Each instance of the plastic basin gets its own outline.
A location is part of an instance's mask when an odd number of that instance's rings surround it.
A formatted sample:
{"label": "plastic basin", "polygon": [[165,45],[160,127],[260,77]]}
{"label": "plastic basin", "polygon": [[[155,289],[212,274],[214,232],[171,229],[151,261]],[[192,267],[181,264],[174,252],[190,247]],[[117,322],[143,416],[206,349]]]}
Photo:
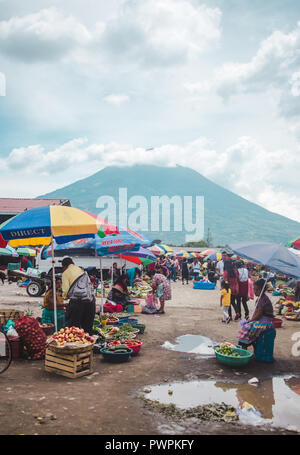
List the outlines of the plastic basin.
{"label": "plastic basin", "polygon": [[122,325],[123,324],[128,323],[133,325],[138,323],[138,319],[129,318],[127,319],[119,320],[119,322],[118,323]]}
{"label": "plastic basin", "polygon": [[129,359],[133,351],[129,348],[128,352],[124,353],[110,352],[107,351],[107,348],[102,348],[100,351],[100,352],[103,356],[104,360],[112,363],[116,363],[127,362]]}
{"label": "plastic basin", "polygon": [[221,363],[232,367],[243,366],[247,364],[253,356],[253,353],[247,350],[239,348],[232,348],[233,352],[237,352],[242,356],[240,357],[236,357],[225,355],[222,354],[217,352],[216,350],[219,346],[219,345],[212,347],[214,348],[217,360]]}
{"label": "plastic basin", "polygon": [[107,325],[116,325],[119,321],[116,317],[115,319],[107,320],[106,326]]}
{"label": "plastic basin", "polygon": [[140,351],[142,347],[143,343],[141,342],[137,345],[130,345],[129,341],[128,343],[125,344],[132,350],[132,356],[137,355]]}
{"label": "plastic basin", "polygon": [[139,323],[140,324],[134,324],[133,327],[134,328],[138,329],[141,335],[142,334],[143,334],[145,330],[146,326],[147,325],[143,324]]}

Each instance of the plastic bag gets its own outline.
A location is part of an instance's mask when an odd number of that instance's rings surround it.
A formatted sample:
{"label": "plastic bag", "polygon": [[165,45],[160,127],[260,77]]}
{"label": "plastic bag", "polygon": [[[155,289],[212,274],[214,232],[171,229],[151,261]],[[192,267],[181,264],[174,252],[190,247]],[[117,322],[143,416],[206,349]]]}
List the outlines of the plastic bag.
{"label": "plastic bag", "polygon": [[152,294],[148,294],[146,297],[146,306],[149,308],[155,308],[156,310],[156,305],[157,301],[155,296]]}
{"label": "plastic bag", "polygon": [[18,333],[12,325],[8,328],[8,329],[6,334],[8,338],[10,338],[19,337]]}
{"label": "plastic bag", "polygon": [[248,281],[248,298],[252,300],[254,299],[254,288],[253,281],[254,280],[250,279]]}
{"label": "plastic bag", "polygon": [[26,270],[26,274],[30,277],[35,277],[39,278],[41,274],[39,270],[38,269],[30,268],[30,267]]}
{"label": "plastic bag", "polygon": [[246,402],[244,402],[241,407],[237,410],[237,415],[239,416],[239,420],[245,425],[253,425],[257,426],[265,424],[265,420],[261,417],[261,413],[254,408],[250,403]]}
{"label": "plastic bag", "polygon": [[4,329],[3,329],[6,334],[8,330],[12,325],[13,329],[15,326],[15,325],[14,321],[10,320],[9,319],[4,327]]}

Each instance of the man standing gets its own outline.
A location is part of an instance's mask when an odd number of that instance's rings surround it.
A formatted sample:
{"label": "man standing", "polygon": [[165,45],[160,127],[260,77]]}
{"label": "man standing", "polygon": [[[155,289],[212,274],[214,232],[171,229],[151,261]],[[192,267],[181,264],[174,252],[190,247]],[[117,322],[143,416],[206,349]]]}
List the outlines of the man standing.
{"label": "man standing", "polygon": [[95,302],[94,290],[88,275],[80,267],[76,266],[71,258],[69,257],[63,259],[62,264],[63,271],[62,278],[62,297],[65,299],[70,299],[66,311],[66,326],[69,327],[75,326],[83,329],[91,335],[92,333],[92,328],[96,309]]}
{"label": "man standing", "polygon": [[219,278],[220,286],[223,278],[224,268],[224,263],[227,258],[227,253],[223,251],[222,254],[222,259],[219,261],[218,262],[216,268],[216,272]]}

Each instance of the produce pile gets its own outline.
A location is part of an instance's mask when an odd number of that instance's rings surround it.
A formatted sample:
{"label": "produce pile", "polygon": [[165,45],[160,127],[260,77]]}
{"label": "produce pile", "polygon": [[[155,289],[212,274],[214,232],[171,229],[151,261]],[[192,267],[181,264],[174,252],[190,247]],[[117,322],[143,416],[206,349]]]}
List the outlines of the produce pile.
{"label": "produce pile", "polygon": [[25,347],[29,356],[30,357],[35,360],[44,358],[45,353],[46,349],[46,343],[47,337],[39,323],[35,318],[27,316],[18,319],[15,324],[15,328]]}
{"label": "produce pile", "polygon": [[135,340],[129,339],[130,340],[126,339],[128,340],[115,340],[107,345],[110,347],[116,347],[122,345],[126,345],[131,347],[132,346],[139,346],[143,343],[139,340]]}
{"label": "produce pile", "polygon": [[223,355],[233,357],[241,357],[241,355],[237,352],[232,349],[236,347],[228,343],[224,343],[219,346],[221,347],[216,348],[216,352]]}
{"label": "produce pile", "polygon": [[123,324],[123,325],[119,327],[114,327],[116,326],[111,327],[99,328],[101,327],[96,328],[96,332],[98,336],[99,341],[105,341],[115,339],[127,339],[135,337],[135,333],[138,329],[133,328],[131,324]]}
{"label": "produce pile", "polygon": [[110,353],[114,353],[118,354],[131,352],[131,349],[125,344],[121,344],[120,342],[120,344],[112,346],[108,346],[105,348],[105,352]]}
{"label": "produce pile", "polygon": [[50,340],[55,341],[57,346],[64,346],[72,344],[73,345],[86,345],[90,343],[94,343],[95,339],[88,334],[84,332],[84,330],[77,327],[67,327],[61,329],[57,332],[52,335]]}
{"label": "produce pile", "polygon": [[140,282],[142,283],[138,283],[131,288],[128,288],[130,293],[130,297],[135,298],[147,299],[146,298],[148,294],[148,293],[152,293],[152,288],[150,284],[145,281]]}

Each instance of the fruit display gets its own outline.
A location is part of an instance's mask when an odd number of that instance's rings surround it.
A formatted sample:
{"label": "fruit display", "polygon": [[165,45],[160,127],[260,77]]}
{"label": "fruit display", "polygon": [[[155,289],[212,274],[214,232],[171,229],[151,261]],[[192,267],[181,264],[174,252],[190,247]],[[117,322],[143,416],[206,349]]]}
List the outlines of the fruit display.
{"label": "fruit display", "polygon": [[51,342],[52,340],[56,341],[57,346],[64,346],[70,343],[80,345],[85,345],[89,343],[94,343],[95,339],[87,333],[84,332],[84,330],[77,327],[67,327],[62,329],[61,329],[53,334],[51,338]]}
{"label": "fruit display", "polygon": [[234,351],[231,347],[224,343],[222,347],[221,346],[217,348],[216,347],[216,352],[223,355],[233,357],[241,357],[241,356],[238,352]]}

